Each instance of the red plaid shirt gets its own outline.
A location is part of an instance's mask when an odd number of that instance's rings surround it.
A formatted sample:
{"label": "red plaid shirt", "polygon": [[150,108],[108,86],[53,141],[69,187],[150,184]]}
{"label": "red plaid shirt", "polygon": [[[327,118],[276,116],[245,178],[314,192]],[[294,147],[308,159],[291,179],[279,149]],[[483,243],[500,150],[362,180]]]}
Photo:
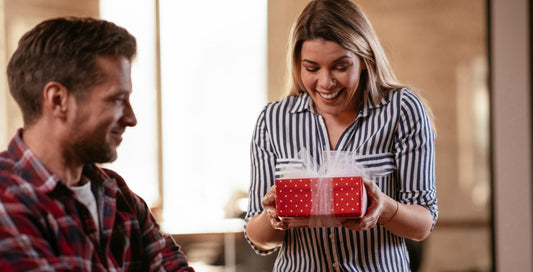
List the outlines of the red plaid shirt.
{"label": "red plaid shirt", "polygon": [[73,192],[58,177],[47,170],[22,141],[20,130],[10,143],[8,150],[0,154],[0,271],[193,271],[180,249],[170,236],[163,235],[144,201],[130,190],[122,178],[113,171],[99,168],[94,165],[86,165],[82,174],[89,178],[97,203],[101,224],[99,233],[87,208],[75,199]]}

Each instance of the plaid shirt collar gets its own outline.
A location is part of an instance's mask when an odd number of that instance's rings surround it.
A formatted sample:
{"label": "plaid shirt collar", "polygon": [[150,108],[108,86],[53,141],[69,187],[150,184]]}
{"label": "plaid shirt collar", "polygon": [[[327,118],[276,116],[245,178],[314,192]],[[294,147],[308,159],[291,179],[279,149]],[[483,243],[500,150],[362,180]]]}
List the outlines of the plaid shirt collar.
{"label": "plaid shirt collar", "polygon": [[[8,153],[15,163],[13,167],[15,171],[22,175],[28,182],[32,184],[37,193],[49,193],[55,189],[60,182],[64,185],[68,187],[60,177],[53,173],[39,160],[22,139],[23,131],[21,127],[11,141],[8,147]],[[92,182],[99,183],[103,183],[105,187],[110,188],[112,187],[108,176],[95,165],[93,164],[84,165],[83,174]]]}

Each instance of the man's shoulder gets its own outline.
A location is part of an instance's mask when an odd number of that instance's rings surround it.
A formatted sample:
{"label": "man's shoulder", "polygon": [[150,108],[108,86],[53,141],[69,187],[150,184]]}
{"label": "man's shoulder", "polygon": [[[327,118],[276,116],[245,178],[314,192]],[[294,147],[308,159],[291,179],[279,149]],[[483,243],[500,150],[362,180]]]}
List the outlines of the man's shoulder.
{"label": "man's shoulder", "polygon": [[4,151],[0,152],[0,169],[8,168],[9,170],[15,163],[15,161],[10,157],[8,152],[7,151]]}
{"label": "man's shoulder", "polygon": [[24,171],[23,171],[17,167],[17,163],[14,159],[9,156],[7,152],[2,152],[0,155],[0,195],[4,195],[7,190],[13,191],[17,188],[27,187],[28,183],[24,177]]}
{"label": "man's shoulder", "polygon": [[17,173],[16,166],[16,161],[12,158],[9,155],[7,151],[5,151],[0,153],[0,179],[4,178],[2,177],[13,175]]}

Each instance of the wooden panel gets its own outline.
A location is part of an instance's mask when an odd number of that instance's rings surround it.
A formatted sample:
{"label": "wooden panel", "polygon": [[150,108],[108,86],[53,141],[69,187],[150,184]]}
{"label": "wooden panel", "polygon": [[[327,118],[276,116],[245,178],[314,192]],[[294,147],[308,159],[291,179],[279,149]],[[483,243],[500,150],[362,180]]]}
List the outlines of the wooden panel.
{"label": "wooden panel", "polygon": [[528,8],[532,1],[524,0],[510,1],[500,0],[492,0],[491,5],[491,69],[493,120],[493,139],[494,207],[496,258],[496,271],[533,271],[533,230],[531,150],[531,81],[530,74],[531,65],[529,56],[531,47],[529,34],[530,30]]}
{"label": "wooden panel", "polygon": [[[0,75],[0,150],[3,150],[7,144],[9,137],[6,132],[8,130],[7,125],[7,99],[9,98],[7,85],[7,81],[5,72],[1,72]],[[5,71],[6,64],[6,45],[5,24],[4,0],[0,0],[0,63],[1,71]]]}
{"label": "wooden panel", "polygon": [[293,0],[289,1],[283,0],[269,0],[268,5],[268,78],[267,80],[268,84],[267,88],[268,92],[267,97],[269,101],[278,100],[288,94],[288,89],[286,88],[287,76],[287,57],[288,39],[291,28],[299,13],[310,0]]}

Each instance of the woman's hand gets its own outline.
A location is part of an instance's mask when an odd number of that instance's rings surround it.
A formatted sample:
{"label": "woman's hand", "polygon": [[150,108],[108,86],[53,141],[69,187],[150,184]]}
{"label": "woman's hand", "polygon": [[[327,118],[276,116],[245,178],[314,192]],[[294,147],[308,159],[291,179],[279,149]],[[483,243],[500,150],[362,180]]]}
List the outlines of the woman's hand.
{"label": "woman's hand", "polygon": [[246,230],[248,237],[257,248],[266,251],[279,247],[283,242],[285,235],[285,231],[288,227],[287,223],[281,221],[277,214],[275,205],[276,199],[275,190],[275,186],[273,186],[265,195],[262,199],[262,204],[264,208],[263,212],[253,217],[246,226]]}
{"label": "woman's hand", "polygon": [[264,208],[264,209],[263,213],[270,219],[270,223],[273,229],[280,230],[285,230],[288,228],[288,224],[285,222],[281,221],[281,220],[277,215],[276,206],[276,198],[275,189],[275,185],[271,187],[271,189],[265,195],[262,199],[262,204]]}
{"label": "woman's hand", "polygon": [[383,211],[384,207],[384,203],[386,196],[382,193],[380,189],[373,180],[367,178],[363,178],[363,182],[366,190],[368,199],[370,203],[365,214],[362,218],[356,219],[348,219],[343,222],[343,226],[355,231],[362,231],[370,229],[374,227],[377,223]]}
{"label": "woman's hand", "polygon": [[364,183],[370,204],[365,215],[359,219],[349,219],[343,222],[343,226],[355,231],[363,231],[375,227],[379,220],[380,224],[391,232],[399,236],[419,241],[425,239],[430,233],[433,220],[429,211],[425,208],[419,205],[405,205],[381,192],[380,188],[371,179],[363,178]]}

